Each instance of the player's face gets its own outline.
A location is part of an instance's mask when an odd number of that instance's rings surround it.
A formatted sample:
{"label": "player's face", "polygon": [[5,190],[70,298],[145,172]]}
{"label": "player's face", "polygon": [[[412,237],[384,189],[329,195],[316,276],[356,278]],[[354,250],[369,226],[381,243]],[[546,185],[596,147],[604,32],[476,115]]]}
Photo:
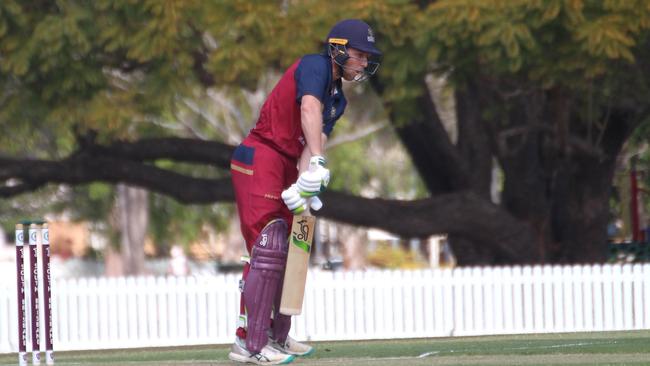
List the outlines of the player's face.
{"label": "player's face", "polygon": [[349,57],[343,69],[343,78],[348,81],[353,81],[358,74],[363,74],[365,69],[368,65],[368,60],[371,56],[370,54],[353,48],[349,48],[348,53]]}

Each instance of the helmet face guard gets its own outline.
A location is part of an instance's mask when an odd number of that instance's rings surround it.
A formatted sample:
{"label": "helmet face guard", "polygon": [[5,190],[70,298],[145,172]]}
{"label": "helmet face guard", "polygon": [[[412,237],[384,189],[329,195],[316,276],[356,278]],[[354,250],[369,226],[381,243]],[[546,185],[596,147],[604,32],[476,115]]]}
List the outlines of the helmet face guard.
{"label": "helmet face guard", "polygon": [[[340,43],[338,39],[330,39],[328,45],[328,54],[340,68],[346,68],[345,64],[349,59],[354,57],[349,55],[348,49],[345,44]],[[355,75],[354,81],[360,82],[366,80],[371,76],[375,74],[379,68],[380,64],[380,56],[370,53],[370,56],[367,61],[367,66],[362,71],[362,73]],[[366,51],[360,50],[364,52]]]}

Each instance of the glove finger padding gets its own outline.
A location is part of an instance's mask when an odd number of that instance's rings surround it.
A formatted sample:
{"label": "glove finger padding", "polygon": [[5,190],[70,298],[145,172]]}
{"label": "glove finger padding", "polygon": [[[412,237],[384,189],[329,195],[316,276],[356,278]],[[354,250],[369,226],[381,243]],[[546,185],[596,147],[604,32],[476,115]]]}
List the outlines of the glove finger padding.
{"label": "glove finger padding", "polygon": [[292,211],[294,214],[298,214],[302,212],[306,209],[306,202],[305,198],[301,197],[301,196],[295,184],[294,184],[282,192],[281,196],[284,202],[288,209]]}
{"label": "glove finger padding", "polygon": [[292,194],[282,198],[284,198],[284,200],[285,204],[291,209],[292,209],[304,203],[305,200],[296,192],[297,193],[292,193]]}
{"label": "glove finger padding", "polygon": [[307,171],[302,173],[299,178],[296,184],[301,196],[306,197],[311,197],[317,195],[325,190],[329,182],[330,176],[329,170],[323,167],[319,166],[313,171]]}

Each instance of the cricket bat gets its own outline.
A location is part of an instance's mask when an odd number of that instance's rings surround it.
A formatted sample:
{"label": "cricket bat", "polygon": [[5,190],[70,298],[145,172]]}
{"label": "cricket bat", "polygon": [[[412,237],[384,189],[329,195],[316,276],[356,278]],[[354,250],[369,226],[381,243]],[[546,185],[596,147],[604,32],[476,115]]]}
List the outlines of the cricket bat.
{"label": "cricket bat", "polygon": [[304,214],[294,216],[289,237],[289,247],[282,292],[281,303],[279,312],[285,315],[297,315],[301,314],[310,255],[316,221],[315,217],[310,215],[307,209]]}

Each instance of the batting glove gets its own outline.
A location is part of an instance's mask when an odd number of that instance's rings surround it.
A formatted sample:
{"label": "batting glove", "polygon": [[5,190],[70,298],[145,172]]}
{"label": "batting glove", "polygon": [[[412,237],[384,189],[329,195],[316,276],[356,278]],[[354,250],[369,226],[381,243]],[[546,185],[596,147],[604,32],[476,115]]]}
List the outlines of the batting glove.
{"label": "batting glove", "polygon": [[306,208],[306,199],[301,196],[295,183],[281,193],[281,196],[285,204],[290,211],[294,214],[299,214],[303,212]]}
{"label": "batting glove", "polygon": [[316,156],[311,157],[309,164],[308,170],[304,172],[300,175],[296,184],[300,192],[300,195],[304,197],[312,197],[317,195],[324,191],[325,191],[330,179],[330,172],[325,166],[326,162],[324,157],[316,155]]}

